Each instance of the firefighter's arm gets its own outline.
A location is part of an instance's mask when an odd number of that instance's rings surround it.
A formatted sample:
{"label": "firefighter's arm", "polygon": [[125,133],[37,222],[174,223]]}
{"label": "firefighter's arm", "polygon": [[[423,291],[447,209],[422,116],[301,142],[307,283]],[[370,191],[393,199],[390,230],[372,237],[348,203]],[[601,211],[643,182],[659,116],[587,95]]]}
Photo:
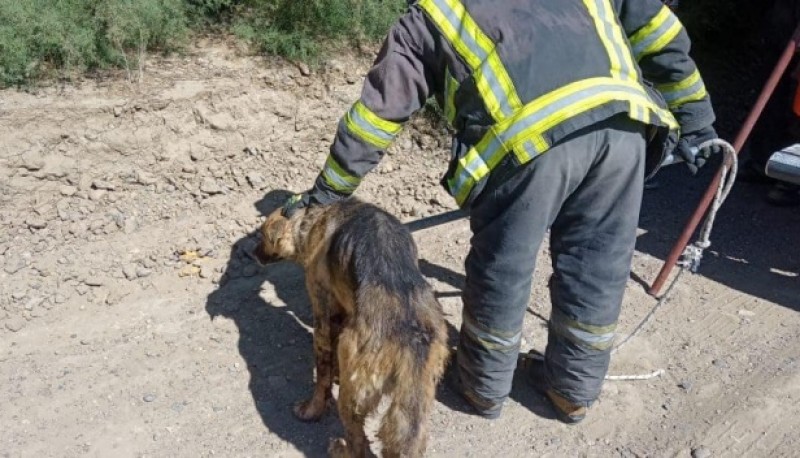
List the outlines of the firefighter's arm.
{"label": "firefighter's arm", "polygon": [[675,115],[683,134],[690,134],[711,128],[715,118],[709,95],[697,66],[690,56],[691,41],[686,31],[674,13],[659,0],[614,0],[620,20],[630,42],[635,57],[642,71],[644,79],[654,84],[665,100],[671,112]]}
{"label": "firefighter's arm", "polygon": [[356,190],[364,176],[377,165],[412,114],[422,107],[436,87],[435,79],[438,74],[435,49],[435,39],[427,21],[418,8],[412,7],[392,27],[373,65],[367,74],[360,98],[345,114],[339,122],[336,135],[325,163],[311,190],[288,204],[284,213],[291,213],[294,208],[312,204],[327,204],[349,196]]}

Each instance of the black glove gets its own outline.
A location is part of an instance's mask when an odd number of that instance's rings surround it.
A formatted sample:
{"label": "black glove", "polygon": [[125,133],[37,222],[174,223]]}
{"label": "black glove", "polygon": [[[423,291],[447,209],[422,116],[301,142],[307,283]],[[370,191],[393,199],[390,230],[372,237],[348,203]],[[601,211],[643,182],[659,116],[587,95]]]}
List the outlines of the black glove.
{"label": "black glove", "polygon": [[676,153],[686,164],[693,175],[705,164],[712,155],[721,153],[724,149],[719,145],[711,145],[704,148],[700,149],[700,145],[707,141],[719,138],[712,126],[708,127],[682,135],[676,147]]}
{"label": "black glove", "polygon": [[281,212],[284,217],[290,218],[297,210],[311,206],[321,205],[323,206],[332,204],[349,196],[327,190],[321,189],[315,187],[303,193],[291,196],[284,204]]}

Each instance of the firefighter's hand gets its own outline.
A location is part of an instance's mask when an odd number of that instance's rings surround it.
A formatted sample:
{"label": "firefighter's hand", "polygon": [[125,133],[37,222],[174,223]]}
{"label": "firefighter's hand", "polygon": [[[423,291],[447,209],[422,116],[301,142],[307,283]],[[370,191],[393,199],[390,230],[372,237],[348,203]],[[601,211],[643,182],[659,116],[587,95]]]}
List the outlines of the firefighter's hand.
{"label": "firefighter's hand", "polygon": [[718,138],[718,137],[713,127],[709,126],[706,128],[684,134],[680,139],[676,148],[676,152],[686,164],[693,175],[706,163],[711,156],[722,152],[722,147],[718,145],[712,145],[701,148],[704,142]]}
{"label": "firefighter's hand", "polygon": [[323,206],[332,204],[347,197],[347,196],[315,188],[302,193],[291,196],[283,205],[282,212],[282,216],[289,218],[298,210],[311,206]]}

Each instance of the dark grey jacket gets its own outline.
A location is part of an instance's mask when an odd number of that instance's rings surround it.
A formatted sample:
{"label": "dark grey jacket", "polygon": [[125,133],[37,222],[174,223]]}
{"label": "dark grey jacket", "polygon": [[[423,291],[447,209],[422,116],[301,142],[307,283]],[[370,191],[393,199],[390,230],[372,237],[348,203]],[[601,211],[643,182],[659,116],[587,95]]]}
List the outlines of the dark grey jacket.
{"label": "dark grey jacket", "polygon": [[466,206],[478,195],[491,171],[501,163],[522,164],[543,153],[570,133],[620,113],[653,127],[662,142],[667,132],[693,132],[711,125],[715,119],[709,97],[694,61],[689,57],[690,39],[675,15],[658,0],[422,0],[414,3],[391,29],[374,64],[366,78],[361,97],[341,120],[328,160],[315,185],[318,190],[346,195],[352,193],[366,174],[375,167],[404,124],[431,97],[436,97],[455,131],[450,166],[443,183],[460,205]]}

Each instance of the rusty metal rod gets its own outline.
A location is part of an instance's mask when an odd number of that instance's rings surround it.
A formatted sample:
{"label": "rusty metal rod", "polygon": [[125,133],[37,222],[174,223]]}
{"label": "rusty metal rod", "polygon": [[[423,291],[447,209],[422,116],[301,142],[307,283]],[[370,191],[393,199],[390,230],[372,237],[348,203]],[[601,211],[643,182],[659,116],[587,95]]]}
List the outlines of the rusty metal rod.
{"label": "rusty metal rod", "polygon": [[[648,292],[651,296],[658,296],[670,274],[709,207],[714,197],[722,176],[722,167],[720,167],[698,206],[684,228]],[[733,144],[736,154],[738,154],[751,133],[753,128],[795,53],[800,42],[800,23],[788,43],[773,71],[763,88],[756,102],[742,126]]]}

